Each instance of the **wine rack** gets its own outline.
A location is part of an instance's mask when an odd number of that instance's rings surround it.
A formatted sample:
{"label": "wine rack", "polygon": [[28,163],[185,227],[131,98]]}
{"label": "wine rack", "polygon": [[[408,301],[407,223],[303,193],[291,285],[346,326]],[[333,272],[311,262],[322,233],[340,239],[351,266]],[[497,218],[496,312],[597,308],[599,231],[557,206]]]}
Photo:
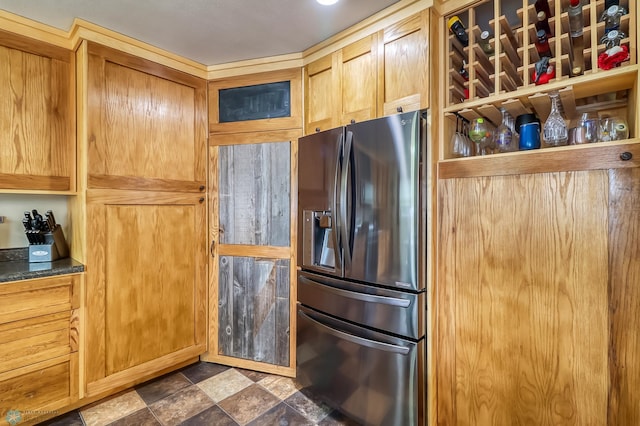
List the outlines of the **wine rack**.
{"label": "wine rack", "polygon": [[[627,118],[632,139],[638,137],[637,109],[639,71],[637,63],[637,40],[638,0],[619,0],[619,5],[627,11],[621,16],[619,29],[625,35],[619,44],[629,50],[629,58],[612,69],[605,70],[598,67],[598,57],[607,49],[600,41],[605,33],[605,23],[601,21],[605,8],[605,0],[582,0],[583,32],[580,43],[572,42],[569,35],[569,0],[547,0],[552,14],[547,20],[552,31],[548,39],[552,57],[548,61],[556,73],[547,83],[536,85],[532,77],[536,64],[540,59],[535,43],[537,15],[533,0],[486,0],[473,3],[471,7],[444,15],[446,77],[444,117],[450,119],[443,135],[446,142],[454,131],[457,117],[461,116],[468,120],[482,116],[497,127],[501,121],[500,108],[504,108],[514,117],[527,113],[535,113],[544,123],[550,111],[549,91],[559,91],[563,113],[571,127],[584,112],[597,112],[600,116],[621,115]],[[468,41],[467,47],[448,29],[446,23],[452,15],[457,16],[464,26]],[[487,54],[480,44],[480,33],[485,30],[490,32],[489,44],[494,52]],[[442,159],[454,158],[446,147],[442,151]],[[581,67],[580,75],[573,75],[572,70],[578,63]]]}

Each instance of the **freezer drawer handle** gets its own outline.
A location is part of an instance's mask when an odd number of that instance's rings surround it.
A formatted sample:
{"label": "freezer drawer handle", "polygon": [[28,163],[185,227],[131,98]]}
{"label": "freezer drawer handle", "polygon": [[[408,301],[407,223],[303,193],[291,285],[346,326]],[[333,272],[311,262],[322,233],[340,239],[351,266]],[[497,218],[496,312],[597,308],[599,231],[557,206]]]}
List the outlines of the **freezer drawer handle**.
{"label": "freezer drawer handle", "polygon": [[[323,290],[340,296],[361,301],[381,304],[401,307],[405,308],[409,307],[411,301],[409,300],[389,297],[365,294],[339,289],[326,285],[322,285]],[[298,278],[308,284],[318,286],[317,282],[301,276]]]}
{"label": "freezer drawer handle", "polygon": [[381,350],[388,352],[398,353],[402,355],[406,355],[410,352],[410,348],[374,341],[352,335],[332,328],[318,321],[299,310],[298,313],[318,326],[322,327],[327,332],[339,338],[359,345]]}

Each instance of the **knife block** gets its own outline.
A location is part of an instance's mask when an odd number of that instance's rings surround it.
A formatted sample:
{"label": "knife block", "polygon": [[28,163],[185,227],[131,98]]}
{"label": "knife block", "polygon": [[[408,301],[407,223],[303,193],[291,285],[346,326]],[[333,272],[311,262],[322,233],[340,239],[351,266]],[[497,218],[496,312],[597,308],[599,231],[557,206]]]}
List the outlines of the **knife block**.
{"label": "knife block", "polygon": [[56,225],[56,227],[51,231],[43,234],[45,241],[43,244],[29,244],[29,262],[50,262],[59,259],[68,257],[69,253],[68,248],[62,229],[60,225]]}

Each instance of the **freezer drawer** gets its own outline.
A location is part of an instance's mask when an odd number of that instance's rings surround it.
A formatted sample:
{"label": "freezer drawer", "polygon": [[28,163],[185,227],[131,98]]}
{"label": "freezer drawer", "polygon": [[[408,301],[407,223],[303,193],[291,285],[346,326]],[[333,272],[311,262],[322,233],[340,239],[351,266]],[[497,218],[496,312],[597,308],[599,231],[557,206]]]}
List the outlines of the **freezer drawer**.
{"label": "freezer drawer", "polygon": [[416,425],[424,419],[425,384],[423,363],[425,351],[425,338],[417,342],[408,341],[373,331],[327,316],[298,304],[297,323],[297,380],[304,389],[323,399],[326,403],[365,425]]}
{"label": "freezer drawer", "polygon": [[298,275],[298,301],[302,304],[323,312],[369,327],[417,340],[424,336],[425,293],[412,293],[393,290],[331,278],[317,274],[300,271]]}

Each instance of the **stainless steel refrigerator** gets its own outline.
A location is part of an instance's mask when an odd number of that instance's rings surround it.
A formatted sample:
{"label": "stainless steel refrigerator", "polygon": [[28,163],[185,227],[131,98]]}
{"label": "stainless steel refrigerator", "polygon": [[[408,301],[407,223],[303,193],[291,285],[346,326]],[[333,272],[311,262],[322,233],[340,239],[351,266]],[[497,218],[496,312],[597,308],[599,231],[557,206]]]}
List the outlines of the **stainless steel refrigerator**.
{"label": "stainless steel refrigerator", "polygon": [[298,226],[297,339],[297,380],[305,389],[360,423],[371,425],[422,425],[426,416],[425,278],[426,272],[426,111],[415,111],[367,121],[310,135],[299,139]]}

